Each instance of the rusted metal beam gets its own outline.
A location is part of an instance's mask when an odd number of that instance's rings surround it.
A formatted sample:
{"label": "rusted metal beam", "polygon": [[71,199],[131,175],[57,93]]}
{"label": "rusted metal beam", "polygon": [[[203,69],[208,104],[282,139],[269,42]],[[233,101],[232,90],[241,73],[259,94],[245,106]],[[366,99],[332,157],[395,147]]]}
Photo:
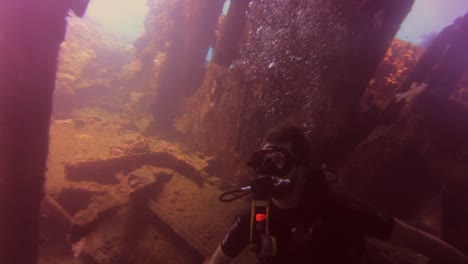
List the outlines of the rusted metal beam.
{"label": "rusted metal beam", "polygon": [[49,127],[52,108],[52,102],[60,43],[64,40],[66,27],[66,17],[70,8],[69,1],[55,0],[39,0],[35,1],[21,0],[0,0],[0,60],[0,196],[0,263],[10,263],[27,264],[36,263],[38,258],[39,226],[40,203],[44,195],[44,187],[49,138]]}
{"label": "rusted metal beam", "polygon": [[68,12],[71,7],[79,16],[86,10],[85,0],[73,0],[72,7],[68,1],[50,0],[29,1],[25,0],[10,1],[0,0],[0,80],[0,227],[0,263],[35,263],[38,257],[39,227],[39,214],[41,201],[44,195],[44,185],[49,136],[49,127],[52,108],[52,101],[60,42],[64,40]]}
{"label": "rusted metal beam", "polygon": [[93,181],[105,184],[116,184],[119,182],[115,175],[116,173],[121,172],[125,174],[135,170],[144,165],[150,165],[152,166],[171,169],[187,177],[199,185],[203,185],[204,179],[194,166],[172,154],[167,152],[150,152],[146,153],[142,153],[101,160],[90,161],[71,163],[65,164],[65,177],[70,180],[79,181]]}

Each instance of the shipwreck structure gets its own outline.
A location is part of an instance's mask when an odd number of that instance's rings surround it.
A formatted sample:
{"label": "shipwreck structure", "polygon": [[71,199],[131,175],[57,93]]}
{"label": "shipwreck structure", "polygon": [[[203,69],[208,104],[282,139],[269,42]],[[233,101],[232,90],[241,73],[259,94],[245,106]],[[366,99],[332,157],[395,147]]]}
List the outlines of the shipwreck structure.
{"label": "shipwreck structure", "polygon": [[60,43],[64,40],[66,28],[65,18],[71,8],[78,15],[83,15],[87,6],[87,0],[65,1],[46,0],[33,2],[27,1],[1,1],[0,51],[2,55],[0,61],[0,109],[1,113],[0,128],[1,163],[0,168],[0,237],[0,260],[4,263],[36,263],[38,255],[40,203],[44,195],[44,186],[48,148],[48,136],[50,119],[52,112],[52,100]]}
{"label": "shipwreck structure", "polygon": [[[466,94],[468,75],[468,14],[443,30],[426,50],[394,39],[401,23],[411,9],[414,0],[364,0],[342,1],[335,0],[285,1],[231,0],[227,14],[222,14],[224,0],[149,0],[144,32],[133,44],[136,54],[120,78],[125,81],[120,100],[111,107],[120,111],[118,129],[140,133],[120,146],[108,146],[111,157],[63,162],[64,182],[59,191],[49,192],[44,188],[58,53],[66,32],[66,18],[70,11],[83,17],[88,4],[87,0],[0,1],[0,158],[0,263],[37,264],[39,243],[49,243],[48,252],[73,255],[85,263],[113,263],[117,260],[144,264],[146,253],[159,249],[162,253],[147,261],[171,262],[163,253],[173,254],[173,263],[202,262],[214,250],[231,218],[247,201],[241,201],[230,209],[215,203],[217,195],[227,188],[248,182],[250,173],[244,164],[259,145],[266,130],[285,120],[291,120],[303,126],[314,148],[314,165],[320,166],[324,163],[340,171],[339,185],[358,196],[441,237],[468,253],[468,216],[462,207],[468,199],[467,192],[468,115]],[[65,112],[84,100],[73,100],[82,93],[59,94],[70,101],[54,104]],[[85,120],[69,119],[58,122],[79,130],[87,125]],[[89,118],[99,129],[116,125],[94,116]],[[176,149],[166,143],[153,145],[155,138],[176,142],[185,147]],[[69,74],[62,80],[73,89],[72,81],[80,77]],[[93,84],[85,87],[86,100],[92,97]],[[48,233],[49,242],[44,242],[40,232]],[[40,226],[41,213],[49,218]],[[122,103],[126,95],[131,102]]]}

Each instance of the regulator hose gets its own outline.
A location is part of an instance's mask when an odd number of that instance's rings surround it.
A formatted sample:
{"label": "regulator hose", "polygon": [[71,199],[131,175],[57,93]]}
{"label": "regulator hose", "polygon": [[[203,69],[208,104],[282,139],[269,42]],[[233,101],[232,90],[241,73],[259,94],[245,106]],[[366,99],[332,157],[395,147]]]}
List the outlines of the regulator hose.
{"label": "regulator hose", "polygon": [[[225,192],[218,197],[220,198],[218,198],[220,202],[230,202],[241,198],[249,194],[250,194],[250,190],[251,188],[250,186],[246,186],[239,189],[237,189]],[[225,197],[230,195],[232,195],[232,197],[228,198]],[[233,195],[237,193],[241,193],[237,195]]]}

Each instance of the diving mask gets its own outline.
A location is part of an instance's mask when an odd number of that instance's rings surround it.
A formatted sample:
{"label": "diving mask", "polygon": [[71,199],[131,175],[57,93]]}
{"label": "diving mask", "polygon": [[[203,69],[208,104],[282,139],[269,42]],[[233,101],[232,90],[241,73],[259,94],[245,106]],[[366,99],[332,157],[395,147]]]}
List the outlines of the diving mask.
{"label": "diving mask", "polygon": [[272,146],[256,152],[252,154],[251,160],[248,164],[248,166],[252,167],[257,174],[262,175],[283,177],[287,175],[292,168],[294,164],[294,160],[289,152],[280,147]]}

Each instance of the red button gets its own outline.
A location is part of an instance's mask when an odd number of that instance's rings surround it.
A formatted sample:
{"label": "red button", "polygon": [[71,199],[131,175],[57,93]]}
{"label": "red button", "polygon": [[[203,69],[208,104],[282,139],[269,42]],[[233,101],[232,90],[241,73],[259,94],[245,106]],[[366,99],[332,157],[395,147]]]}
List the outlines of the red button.
{"label": "red button", "polygon": [[265,220],[266,220],[266,215],[264,214],[256,214],[256,221],[261,222]]}

